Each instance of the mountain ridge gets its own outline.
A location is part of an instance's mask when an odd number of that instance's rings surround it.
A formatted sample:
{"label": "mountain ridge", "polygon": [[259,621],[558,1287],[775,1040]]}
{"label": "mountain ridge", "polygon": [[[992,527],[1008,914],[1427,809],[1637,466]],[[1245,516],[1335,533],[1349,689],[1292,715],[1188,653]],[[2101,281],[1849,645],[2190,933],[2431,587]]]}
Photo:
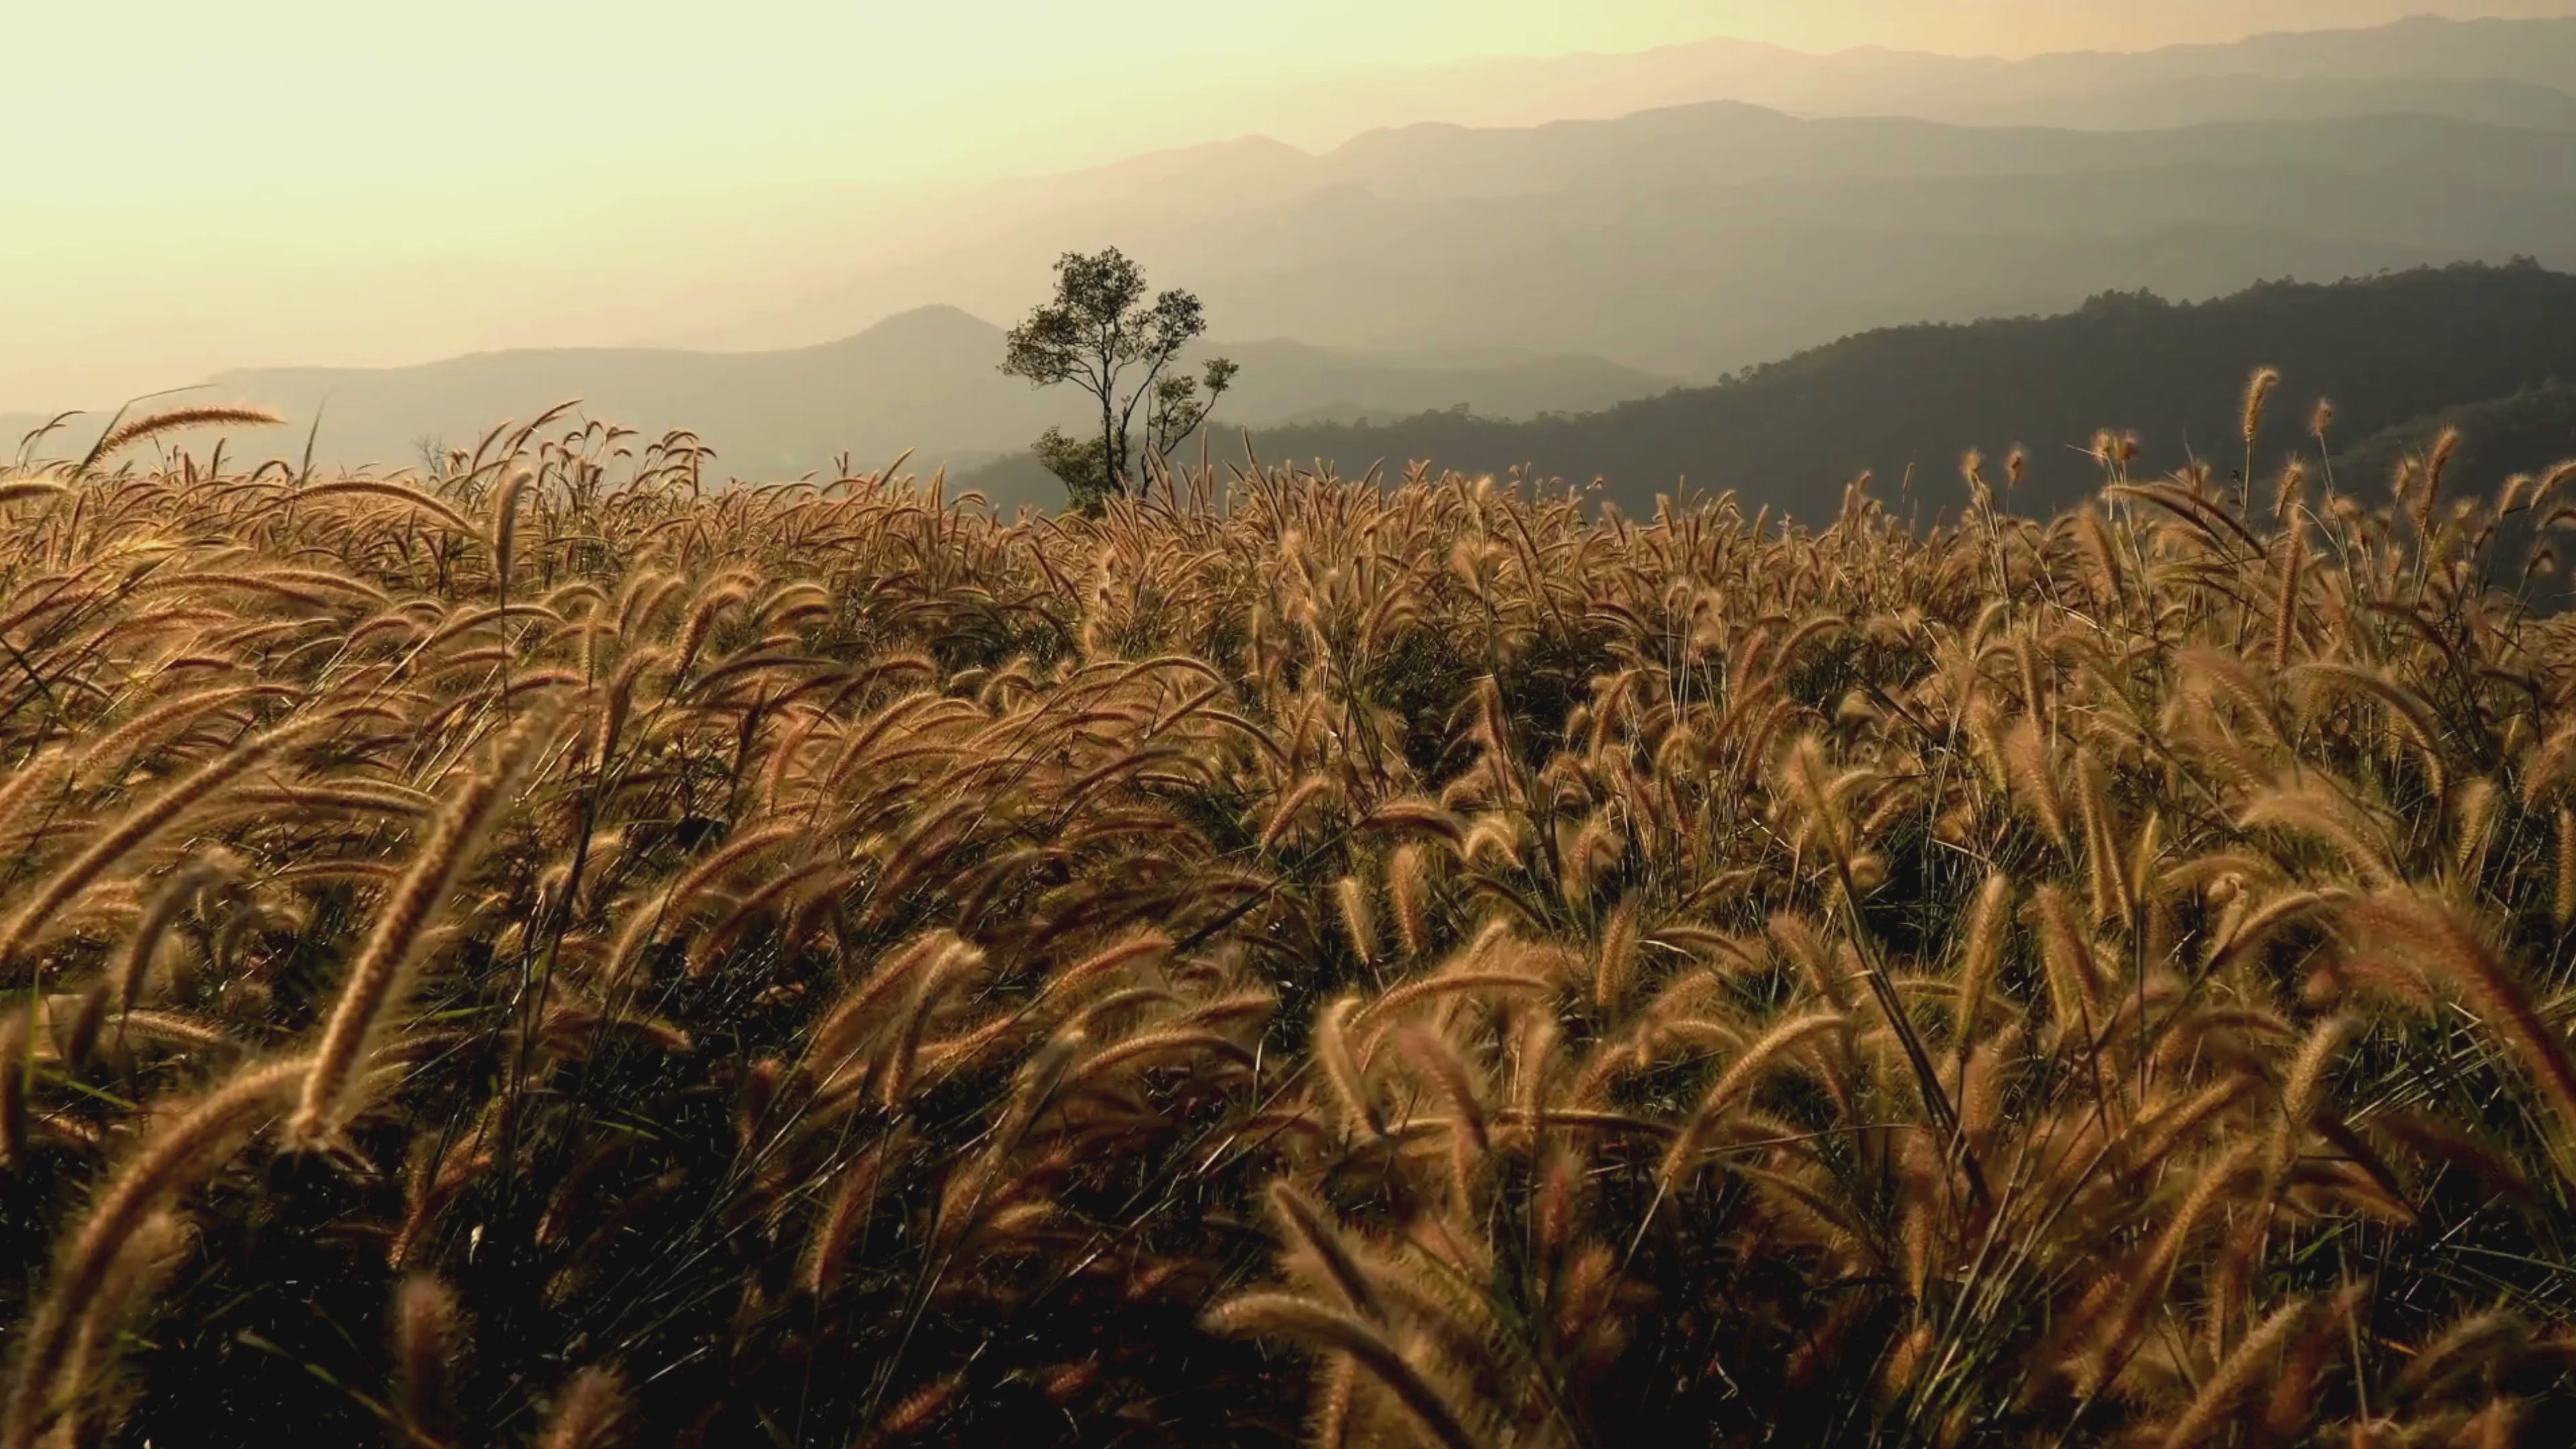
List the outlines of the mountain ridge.
{"label": "mountain ridge", "polygon": [[[1016,211],[998,206],[971,227],[814,282],[779,318],[869,317],[935,298],[993,316],[1027,306],[1060,252],[1120,244],[1157,278],[1189,286],[1230,329],[1365,350],[1527,341],[1693,382],[1874,324],[2064,308],[2101,289],[2146,286],[2180,297],[2221,295],[2265,276],[2354,274],[2459,259],[2497,262],[2519,254],[2576,266],[2576,134],[2419,114],[2194,124],[2142,132],[1979,126],[1904,117],[1803,118],[1744,102],[1710,102],[1512,129],[1439,124],[1371,131],[1326,154],[1283,163],[1268,186],[1242,184],[1218,151],[1162,153],[1152,187],[1129,188],[1110,170]],[[2197,252],[2158,240],[2188,234],[2214,241]]]}

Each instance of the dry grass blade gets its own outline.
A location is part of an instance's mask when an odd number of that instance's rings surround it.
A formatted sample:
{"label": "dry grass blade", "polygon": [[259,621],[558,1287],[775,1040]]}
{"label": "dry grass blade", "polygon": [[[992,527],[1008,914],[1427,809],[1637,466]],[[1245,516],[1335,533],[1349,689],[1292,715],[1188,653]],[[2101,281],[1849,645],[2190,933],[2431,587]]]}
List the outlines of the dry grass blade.
{"label": "dry grass blade", "polygon": [[631,1404],[621,1377],[611,1369],[592,1367],[577,1372],[561,1393],[540,1442],[544,1449],[620,1449],[632,1441]]}
{"label": "dry grass blade", "polygon": [[553,732],[553,716],[541,712],[528,715],[444,808],[418,858],[387,901],[333,1008],[289,1131],[290,1140],[305,1147],[323,1146],[339,1138],[355,1081],[384,1018],[399,996],[414,956],[446,894],[480,848],[533,756]]}
{"label": "dry grass blade", "polygon": [[32,1449],[66,1406],[56,1399],[60,1376],[88,1313],[102,1301],[102,1288],[128,1241],[152,1213],[215,1169],[236,1145],[277,1114],[311,1069],[311,1059],[299,1058],[245,1069],[163,1128],[113,1176],[70,1240],[16,1346],[5,1407],[0,1407],[0,1449]]}
{"label": "dry grass blade", "polygon": [[168,409],[121,423],[101,435],[82,465],[84,470],[136,443],[172,432],[203,427],[239,426],[258,427],[279,425],[284,419],[264,409],[236,406],[202,406]]}
{"label": "dry grass blade", "polygon": [[0,970],[5,970],[23,948],[48,926],[56,912],[142,844],[193,805],[200,804],[231,780],[267,762],[290,745],[337,722],[328,718],[293,721],[237,744],[131,810],[113,828],[101,833],[78,855],[54,872],[0,930]]}
{"label": "dry grass blade", "polygon": [[1482,1441],[1469,1432],[1454,1406],[1379,1332],[1346,1313],[1283,1294],[1252,1294],[1229,1301],[1210,1313],[1210,1325],[1219,1332],[1273,1334],[1347,1354],[1393,1392],[1433,1439],[1448,1449],[1480,1449]]}
{"label": "dry grass blade", "polygon": [[[558,410],[379,476],[186,452],[176,413],[109,425],[110,464],[0,475],[0,1092],[0,1318],[14,1322],[0,1442],[799,1443],[1878,1444],[2501,1444],[2576,1416],[2555,1324],[2576,1320],[2576,1070],[2562,990],[2576,887],[2576,623],[2552,595],[2565,477],[2468,480],[2485,438],[2419,458],[2394,500],[2339,491],[2331,453],[2283,470],[2260,515],[2222,465],[2147,478],[2136,435],[2100,433],[2090,500],[2031,454],[1928,526],[1856,482],[1814,523],[1689,495],[1631,514],[1541,477],[1166,466],[1094,515],[1009,517],[888,468],[770,484],[724,478],[693,434],[646,438]],[[2275,377],[2211,420],[2259,445]],[[240,1150],[274,1122],[296,1155]]]}

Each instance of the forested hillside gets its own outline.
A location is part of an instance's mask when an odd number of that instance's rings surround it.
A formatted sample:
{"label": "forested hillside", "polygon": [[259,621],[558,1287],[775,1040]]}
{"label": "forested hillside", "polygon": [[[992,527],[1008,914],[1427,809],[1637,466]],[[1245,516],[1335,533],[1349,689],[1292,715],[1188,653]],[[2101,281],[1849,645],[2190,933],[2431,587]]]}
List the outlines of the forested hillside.
{"label": "forested hillside", "polygon": [[[2195,306],[2140,293],[2104,294],[2069,315],[1876,330],[1745,372],[1716,387],[1674,391],[1596,412],[1507,424],[1449,411],[1371,425],[1266,429],[1251,438],[1264,460],[1329,459],[1350,472],[1428,458],[1443,467],[1503,474],[1517,465],[1578,481],[1602,478],[1607,496],[1634,510],[1676,490],[1735,491],[1747,504],[1830,515],[1846,482],[1865,470],[1876,475],[1878,496],[1901,508],[1909,468],[1924,522],[1964,500],[1957,469],[1964,451],[1983,450],[2000,484],[2009,450],[2025,449],[2027,506],[2053,508],[2099,484],[2100,470],[2086,452],[2099,429],[2137,432],[2139,472],[2169,470],[2194,455],[2214,462],[2221,477],[2242,463],[2241,390],[2251,370],[2269,365],[2282,373],[2280,399],[2257,446],[2258,463],[2318,445],[2304,434],[2316,398],[2335,404],[2329,446],[2362,445],[2378,460],[2411,436],[2429,437],[2449,409],[2475,448],[2494,429],[2493,461],[2520,470],[2541,463],[2511,450],[2549,452],[2546,416],[2516,422],[2508,445],[2502,418],[2533,410],[2475,406],[2576,377],[2576,277],[2522,264],[2425,269],[2331,284],[2274,282]],[[1033,467],[1015,462],[967,480],[1003,499],[1043,487]]]}

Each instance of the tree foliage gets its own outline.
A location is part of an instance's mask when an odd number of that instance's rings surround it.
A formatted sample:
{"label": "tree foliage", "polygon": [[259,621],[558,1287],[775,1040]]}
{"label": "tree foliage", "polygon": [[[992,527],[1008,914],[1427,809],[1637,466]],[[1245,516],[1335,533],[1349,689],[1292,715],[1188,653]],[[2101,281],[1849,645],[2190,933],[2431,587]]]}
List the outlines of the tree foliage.
{"label": "tree foliage", "polygon": [[[1173,370],[1183,350],[1205,332],[1204,307],[1194,294],[1173,288],[1150,295],[1143,268],[1114,246],[1093,254],[1066,252],[1056,264],[1056,293],[1008,333],[1002,371],[1042,387],[1071,383],[1095,400],[1099,410],[1099,432],[1080,441],[1053,427],[1035,445],[1040,460],[1065,483],[1074,504],[1091,512],[1111,493],[1144,486],[1143,457],[1166,453],[1201,425],[1238,370],[1227,358],[1211,358],[1197,378]],[[1145,428],[1141,446],[1133,434],[1141,411]]]}

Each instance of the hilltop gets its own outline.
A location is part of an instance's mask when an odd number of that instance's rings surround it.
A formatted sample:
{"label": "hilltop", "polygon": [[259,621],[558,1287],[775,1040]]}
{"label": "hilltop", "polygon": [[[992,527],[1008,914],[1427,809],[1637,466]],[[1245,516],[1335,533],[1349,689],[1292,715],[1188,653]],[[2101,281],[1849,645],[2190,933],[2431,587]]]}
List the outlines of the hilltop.
{"label": "hilltop", "polygon": [[[1049,424],[1079,425],[1083,408],[1068,392],[1039,392],[999,372],[1004,330],[956,307],[930,306],[896,315],[852,336],[814,347],[754,352],[595,348],[531,349],[466,355],[411,367],[243,370],[219,375],[203,396],[280,410],[298,444],[318,415],[317,456],[334,463],[396,465],[414,462],[423,439],[467,446],[497,418],[526,417],[567,398],[582,399],[581,413],[651,434],[688,427],[716,450],[719,468],[746,477],[794,476],[826,466],[841,451],[878,464],[909,448],[923,465],[969,466],[1022,449]],[[1664,387],[1668,379],[1594,358],[1503,349],[1373,353],[1254,338],[1211,346],[1245,365],[1235,415],[1261,421],[1345,419],[1466,403],[1497,417],[1598,407]]]}

